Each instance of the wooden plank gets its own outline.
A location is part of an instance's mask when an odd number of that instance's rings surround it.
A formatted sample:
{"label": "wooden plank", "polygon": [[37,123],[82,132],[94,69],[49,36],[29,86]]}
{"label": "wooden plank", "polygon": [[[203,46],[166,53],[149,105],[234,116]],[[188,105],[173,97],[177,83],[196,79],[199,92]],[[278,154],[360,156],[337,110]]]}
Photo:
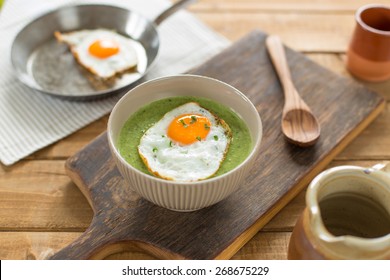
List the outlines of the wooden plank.
{"label": "wooden plank", "polygon": [[92,211],[85,198],[77,187],[73,184],[65,173],[64,166],[64,161],[37,161],[22,161],[11,167],[0,169],[0,230],[31,230],[36,231],[43,230],[47,231],[50,230],[81,231],[88,227],[92,218]]}
{"label": "wooden plank", "polygon": [[[268,11],[270,12],[275,11],[279,11],[299,13],[311,12],[315,11],[335,13],[346,12],[353,12],[358,8],[363,5],[372,3],[374,1],[368,0],[346,0],[342,1],[338,0],[319,0],[315,1],[309,0],[275,0],[271,1],[267,0],[243,0],[239,1],[235,0],[209,0],[207,1],[199,1],[192,5],[191,5],[189,9],[194,12],[223,12],[227,11],[232,12],[239,12]],[[375,3],[388,4],[388,0],[376,0]]]}
{"label": "wooden plank", "polygon": [[341,53],[346,51],[351,36],[355,25],[354,14],[334,14],[312,13],[307,14],[289,13],[281,13],[277,12],[273,13],[258,12],[248,13],[200,13],[196,15],[204,22],[219,33],[234,41],[245,35],[249,30],[260,29],[267,33],[279,35],[287,45],[299,51],[310,52],[330,52]]}
{"label": "wooden plank", "polygon": [[[352,76],[346,68],[345,65],[345,55],[343,54],[334,54],[314,53],[310,53],[305,55],[309,56],[308,57],[320,65],[335,73],[344,77],[350,78],[354,78]],[[357,80],[355,81],[359,82],[361,81]]]}
{"label": "wooden plank", "polygon": [[[273,128],[280,126],[280,114],[274,114],[275,108],[281,108],[283,101],[277,93],[281,94],[280,86],[267,54],[263,46],[265,37],[262,33],[255,32],[251,34],[206,64],[193,71],[198,74],[205,74],[231,84],[241,90],[254,102],[261,114],[265,128],[264,133],[263,147],[254,172],[247,179],[247,183],[225,200],[209,208],[187,214],[172,212],[141,201],[137,195],[129,190],[116,169],[107,146],[107,137],[103,135],[69,160],[67,166],[69,174],[90,201],[95,211],[95,215],[91,226],[77,241],[54,256],[54,258],[103,258],[111,246],[135,242],[142,248],[148,252],[164,258],[229,258],[279,211],[348,143],[370,123],[383,107],[383,100],[372,93],[348,80],[344,80],[316,65],[304,57],[287,49],[287,55],[295,84],[303,97],[316,113],[321,124],[323,133],[317,145],[311,149],[301,149],[286,144],[279,130]],[[147,221],[138,221],[138,213],[151,213]],[[159,231],[152,235],[147,232],[157,227]],[[180,233],[172,232],[171,228],[181,228]],[[199,230],[207,228],[207,234],[200,234]],[[246,78],[237,78],[237,72]],[[186,240],[191,236],[192,243]],[[282,165],[284,170],[277,171]],[[342,96],[337,95],[340,90]]]}
{"label": "wooden plank", "polygon": [[380,94],[388,101],[390,101],[390,80],[382,82],[375,82],[377,83],[363,81],[353,77],[347,70],[345,66],[346,56],[345,54],[332,54],[334,55],[326,54],[308,54],[308,57],[322,66],[333,72],[350,79],[354,79],[355,81]]}
{"label": "wooden plank", "polygon": [[287,251],[291,233],[289,232],[280,232],[266,233],[262,232],[257,234],[242,248],[230,259],[237,260],[252,260],[256,259],[263,260],[283,260],[287,259]]}
{"label": "wooden plank", "polygon": [[[283,260],[287,259],[287,250],[291,232],[268,232],[266,233],[262,232],[257,234],[242,248],[230,259],[235,260],[252,260],[256,259],[263,260]],[[110,255],[104,259],[117,260],[155,259],[157,259],[149,255],[145,254],[141,252],[124,252]]]}
{"label": "wooden plank", "polygon": [[369,159],[382,160],[386,160],[390,159],[390,128],[389,124],[390,120],[390,104],[388,103],[385,109],[379,117],[358,137],[339,154],[335,159],[352,160],[360,160]]}
{"label": "wooden plank", "polygon": [[80,235],[80,233],[58,232],[51,233],[49,232],[0,232],[0,260],[11,259],[17,260],[24,259],[45,259],[47,258],[64,246],[70,243]]}
{"label": "wooden plank", "polygon": [[[11,259],[16,260],[31,259],[46,259],[52,255],[61,248],[70,243],[81,235],[81,233],[67,232],[0,232],[0,259],[4,260]],[[286,259],[288,242],[290,237],[290,233],[282,232],[276,232],[272,233],[259,233],[244,247],[231,258],[236,260],[245,259],[262,259],[266,260],[279,259]],[[132,248],[131,251],[110,254],[104,259],[113,260],[152,260],[157,258],[150,255],[140,252],[136,248]]]}
{"label": "wooden plank", "polygon": [[301,214],[305,206],[306,185],[303,191],[302,191],[292,200],[263,227],[260,231],[271,232],[277,232],[282,231],[287,232],[291,232],[297,220]]}

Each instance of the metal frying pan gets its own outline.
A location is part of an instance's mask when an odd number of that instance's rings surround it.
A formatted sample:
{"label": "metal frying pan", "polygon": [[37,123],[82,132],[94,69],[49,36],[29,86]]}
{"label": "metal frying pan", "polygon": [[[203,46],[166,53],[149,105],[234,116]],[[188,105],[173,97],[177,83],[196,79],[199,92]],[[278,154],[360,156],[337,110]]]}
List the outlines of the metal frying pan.
{"label": "metal frying pan", "polygon": [[[113,94],[125,89],[143,77],[156,58],[160,43],[157,28],[159,24],[176,11],[195,0],[181,0],[163,12],[153,21],[127,9],[105,5],[87,5],[67,6],[45,14],[31,22],[20,31],[14,40],[11,51],[11,62],[20,81],[35,90],[55,96],[69,99],[84,100],[93,99]],[[78,64],[65,44],[59,44],[54,37],[54,31],[65,32],[84,29],[96,29],[98,28],[111,29],[134,40],[134,45],[138,58],[138,62],[136,71],[123,74],[119,77],[105,81],[99,79]]]}

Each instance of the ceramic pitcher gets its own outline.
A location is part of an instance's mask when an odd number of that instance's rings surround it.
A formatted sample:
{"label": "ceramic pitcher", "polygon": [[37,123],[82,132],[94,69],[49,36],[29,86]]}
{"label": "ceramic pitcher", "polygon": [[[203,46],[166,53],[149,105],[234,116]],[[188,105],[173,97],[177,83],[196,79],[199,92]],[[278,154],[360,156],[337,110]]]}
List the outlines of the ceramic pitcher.
{"label": "ceramic pitcher", "polygon": [[355,16],[356,24],[347,53],[347,69],[354,75],[364,80],[375,82],[390,79],[390,5],[370,4],[358,9]]}
{"label": "ceramic pitcher", "polygon": [[390,259],[390,166],[378,165],[371,168],[366,168],[350,166],[341,166],[324,171],[313,180],[308,188],[306,196],[306,206],[293,231],[289,244],[288,259]]}

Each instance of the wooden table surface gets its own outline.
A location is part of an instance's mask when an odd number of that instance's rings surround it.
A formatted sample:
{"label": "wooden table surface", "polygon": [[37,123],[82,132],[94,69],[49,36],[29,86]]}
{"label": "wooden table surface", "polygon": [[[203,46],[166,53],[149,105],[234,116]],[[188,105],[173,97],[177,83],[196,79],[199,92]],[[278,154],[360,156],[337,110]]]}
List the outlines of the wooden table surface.
{"label": "wooden table surface", "polygon": [[[0,259],[39,259],[46,258],[73,241],[88,227],[92,217],[92,209],[77,187],[65,174],[64,163],[68,157],[75,153],[105,130],[108,117],[106,116],[70,136],[40,151],[10,167],[0,165]],[[232,41],[239,39],[253,29],[260,29],[268,33],[278,34],[287,45],[296,50],[302,52],[321,65],[340,75],[352,78],[345,68],[345,53],[354,25],[354,12],[359,7],[372,1],[366,0],[240,0],[200,0],[188,9],[205,23]],[[243,247],[234,255],[233,259],[286,259],[289,239],[296,221],[304,207],[305,192],[302,192],[292,201]],[[390,160],[390,110],[389,102],[383,113],[341,153],[337,156],[330,166],[350,164],[361,166],[369,166]],[[110,255],[108,259],[153,259],[153,257],[140,252],[133,251]],[[386,99],[390,101],[390,81],[373,84],[358,81],[383,95]],[[376,3],[390,4],[390,0],[375,0]]]}

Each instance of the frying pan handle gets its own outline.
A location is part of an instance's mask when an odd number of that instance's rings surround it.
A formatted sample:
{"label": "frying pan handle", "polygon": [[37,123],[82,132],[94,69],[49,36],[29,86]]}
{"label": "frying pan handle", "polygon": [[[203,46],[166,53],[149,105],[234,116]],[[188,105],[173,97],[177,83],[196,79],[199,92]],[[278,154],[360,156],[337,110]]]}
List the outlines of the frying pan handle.
{"label": "frying pan handle", "polygon": [[155,18],[154,23],[157,25],[159,25],[166,19],[174,13],[180,9],[184,8],[184,7],[193,2],[197,0],[180,0],[164,11],[158,16]]}

